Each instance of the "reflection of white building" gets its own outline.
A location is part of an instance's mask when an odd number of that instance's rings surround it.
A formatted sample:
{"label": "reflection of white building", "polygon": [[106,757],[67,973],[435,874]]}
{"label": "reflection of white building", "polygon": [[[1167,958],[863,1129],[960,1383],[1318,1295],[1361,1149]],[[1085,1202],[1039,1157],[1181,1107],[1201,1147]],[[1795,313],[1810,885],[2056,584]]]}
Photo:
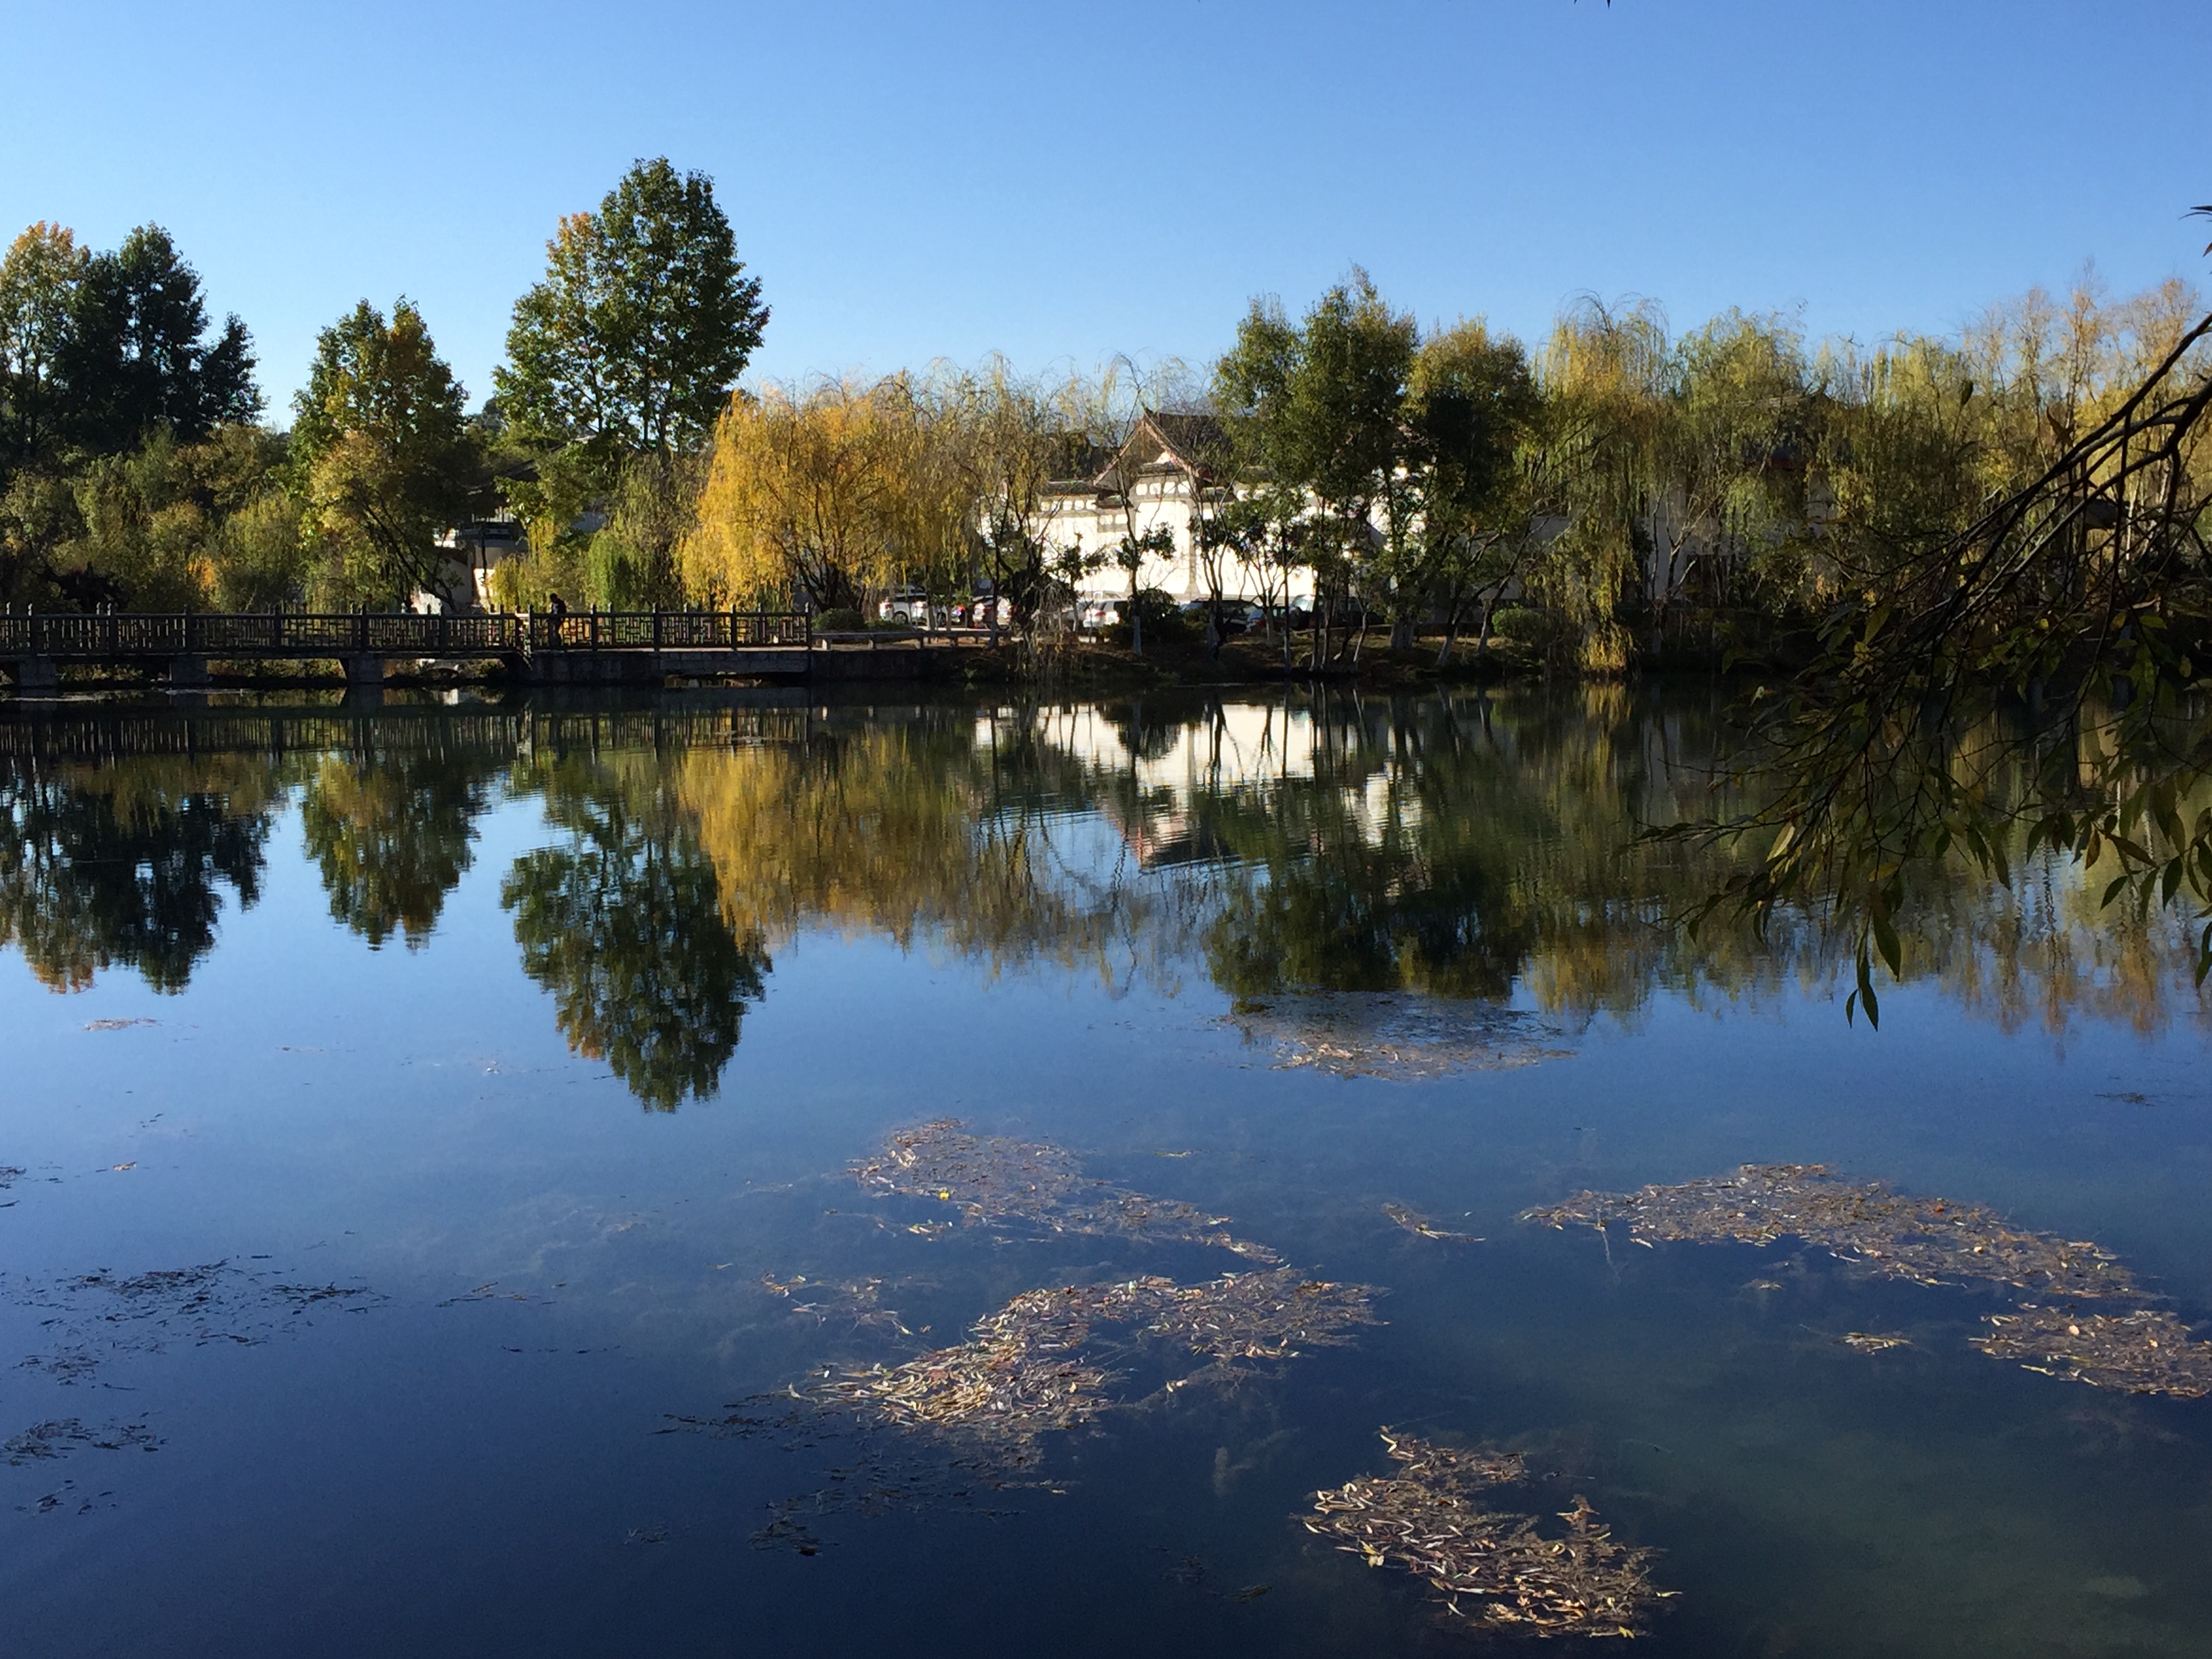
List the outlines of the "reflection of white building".
{"label": "reflection of white building", "polygon": [[[1110,559],[1121,539],[1164,526],[1174,540],[1171,554],[1145,558],[1139,586],[1160,589],[1178,602],[1208,598],[1210,591],[1196,528],[1206,507],[1231,500],[1233,484],[1218,468],[1225,447],[1218,421],[1207,414],[1146,413],[1117,452],[1099,457],[1096,473],[1054,482],[1049,490],[1041,535],[1053,549],[1106,556],[1107,562],[1079,585],[1085,598],[1127,597],[1130,574]],[[1224,598],[1257,600],[1271,590],[1263,571],[1224,554],[1221,569]],[[1288,599],[1310,605],[1313,585],[1310,571],[1289,572]],[[1285,599],[1284,574],[1273,573],[1272,590],[1279,603]]]}
{"label": "reflection of white building", "polygon": [[[1133,789],[1100,789],[1103,811],[1117,823],[1122,842],[1147,870],[1189,862],[1210,862],[1219,854],[1202,830],[1201,801],[1234,794],[1264,799],[1271,790],[1291,781],[1311,782],[1323,733],[1310,709],[1272,702],[1226,703],[1152,736],[1140,752],[1130,747],[1127,728],[1103,706],[1086,705],[1040,710],[1035,718],[1035,733],[1042,743],[1075,759],[1100,778],[1127,778]],[[1380,845],[1390,828],[1419,822],[1419,803],[1398,791],[1395,765],[1380,761],[1363,779],[1342,787],[1346,822],[1370,845]],[[978,743],[988,741],[988,720],[979,726]]]}

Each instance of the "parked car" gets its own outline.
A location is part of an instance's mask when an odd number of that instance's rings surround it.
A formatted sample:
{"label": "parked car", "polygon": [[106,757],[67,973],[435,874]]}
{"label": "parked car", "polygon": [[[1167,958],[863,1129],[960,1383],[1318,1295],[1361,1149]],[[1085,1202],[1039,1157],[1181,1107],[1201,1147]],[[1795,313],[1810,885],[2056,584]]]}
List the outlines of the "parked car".
{"label": "parked car", "polygon": [[928,626],[932,613],[930,599],[926,590],[918,586],[897,589],[881,601],[878,607],[878,620],[896,625],[922,627]]}
{"label": "parked car", "polygon": [[1117,625],[1123,620],[1124,602],[1114,599],[1091,599],[1082,602],[1079,626],[1086,629],[1098,629]]}
{"label": "parked car", "polygon": [[[1249,630],[1253,624],[1254,607],[1241,600],[1224,600],[1218,609],[1218,625],[1222,638],[1234,637]],[[1215,610],[1211,601],[1203,599],[1187,601],[1179,607],[1181,613],[1194,630],[1203,630]]]}
{"label": "parked car", "polygon": [[978,593],[963,604],[952,608],[952,619],[956,624],[985,629],[991,625],[993,605],[996,604],[999,626],[1011,626],[1014,619],[1013,607],[1010,600],[1001,598],[994,600],[989,593]]}

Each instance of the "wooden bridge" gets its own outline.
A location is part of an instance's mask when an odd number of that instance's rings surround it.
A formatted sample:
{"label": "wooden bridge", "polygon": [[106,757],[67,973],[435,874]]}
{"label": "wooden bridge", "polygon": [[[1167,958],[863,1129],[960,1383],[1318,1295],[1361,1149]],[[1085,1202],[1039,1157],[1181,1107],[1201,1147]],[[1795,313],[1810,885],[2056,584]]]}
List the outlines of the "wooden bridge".
{"label": "wooden bridge", "polygon": [[[163,674],[173,689],[208,685],[211,663],[337,661],[354,685],[380,685],[393,662],[496,661],[517,678],[540,684],[608,684],[656,682],[672,677],[809,679],[848,669],[836,639],[816,635],[809,612],[662,611],[635,612],[416,614],[410,612],[317,613],[274,611],[247,613],[0,613],[0,657],[18,691],[55,690],[64,666],[87,665]],[[927,641],[912,666],[872,659],[863,673],[874,678],[927,672],[930,655]]]}

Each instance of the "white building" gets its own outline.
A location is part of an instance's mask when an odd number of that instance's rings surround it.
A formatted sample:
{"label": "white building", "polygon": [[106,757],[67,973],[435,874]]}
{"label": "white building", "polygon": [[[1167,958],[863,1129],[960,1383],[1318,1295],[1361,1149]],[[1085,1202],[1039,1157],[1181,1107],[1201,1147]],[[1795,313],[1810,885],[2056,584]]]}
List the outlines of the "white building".
{"label": "white building", "polygon": [[[1196,528],[1206,507],[1230,500],[1235,485],[1218,467],[1226,447],[1218,419],[1205,414],[1146,413],[1117,451],[1091,457],[1100,464],[1095,474],[1054,482],[1049,489],[1039,535],[1053,550],[1107,556],[1107,562],[1080,581],[1079,594],[1085,599],[1127,599],[1130,587],[1129,572],[1110,561],[1124,536],[1140,537],[1159,526],[1172,537],[1173,552],[1145,558],[1138,586],[1161,590],[1179,602],[1211,598]],[[1311,603],[1311,573],[1291,571],[1287,597],[1282,572],[1265,573],[1234,556],[1223,555],[1223,597],[1255,601],[1272,592],[1277,602]]]}

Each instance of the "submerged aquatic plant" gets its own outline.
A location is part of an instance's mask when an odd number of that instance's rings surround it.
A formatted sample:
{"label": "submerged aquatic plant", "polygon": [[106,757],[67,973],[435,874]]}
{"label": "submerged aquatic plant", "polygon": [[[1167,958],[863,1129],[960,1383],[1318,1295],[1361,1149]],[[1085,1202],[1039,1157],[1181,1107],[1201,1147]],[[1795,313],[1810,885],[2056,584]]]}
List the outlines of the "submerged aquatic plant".
{"label": "submerged aquatic plant", "polygon": [[1571,1051],[1545,1045],[1559,1036],[1556,1027],[1535,1016],[1492,1001],[1407,996],[1391,993],[1287,993],[1238,1001],[1230,1017],[1248,1042],[1269,1043],[1275,1050],[1277,1069],[1310,1068],[1340,1076],[1412,1081],[1470,1072],[1511,1069],[1571,1056]]}
{"label": "submerged aquatic plant", "polygon": [[1579,1494],[1562,1516],[1565,1535],[1545,1533],[1536,1516],[1482,1507],[1484,1493],[1528,1480],[1525,1460],[1517,1454],[1445,1446],[1384,1430],[1380,1437],[1400,1468],[1389,1477],[1364,1477],[1315,1495],[1315,1514],[1300,1517],[1308,1529],[1376,1567],[1392,1566],[1417,1574],[1443,1595],[1451,1613],[1493,1629],[1548,1636],[1635,1637],[1662,1593],[1654,1589],[1647,1571],[1653,1552],[1619,1544]]}
{"label": "submerged aquatic plant", "polygon": [[[967,1224],[1025,1225],[1052,1232],[1117,1236],[1157,1242],[1194,1243],[1220,1248],[1267,1264],[1281,1261],[1276,1252],[1225,1231],[1226,1217],[1212,1217],[1182,1201],[1156,1198],[1083,1176],[1071,1153],[1055,1146],[970,1133],[959,1120],[941,1119],[893,1133],[880,1152],[853,1166],[856,1180],[876,1193],[935,1200],[958,1206]],[[931,1237],[929,1223],[908,1229]]]}
{"label": "submerged aquatic plant", "polygon": [[1761,1245],[1793,1236],[1882,1275],[1927,1285],[1974,1280],[2039,1293],[2084,1297],[2141,1296],[2133,1279],[2114,1256],[2096,1245],[2014,1227],[1984,1206],[1895,1194],[1883,1182],[1848,1183],[1821,1164],[1746,1164],[1734,1173],[1619,1194],[1586,1191],[1559,1203],[1527,1210],[1520,1219],[1561,1227],[1573,1222],[1599,1228],[1625,1221],[1635,1239],[1649,1243],[1735,1240]]}

